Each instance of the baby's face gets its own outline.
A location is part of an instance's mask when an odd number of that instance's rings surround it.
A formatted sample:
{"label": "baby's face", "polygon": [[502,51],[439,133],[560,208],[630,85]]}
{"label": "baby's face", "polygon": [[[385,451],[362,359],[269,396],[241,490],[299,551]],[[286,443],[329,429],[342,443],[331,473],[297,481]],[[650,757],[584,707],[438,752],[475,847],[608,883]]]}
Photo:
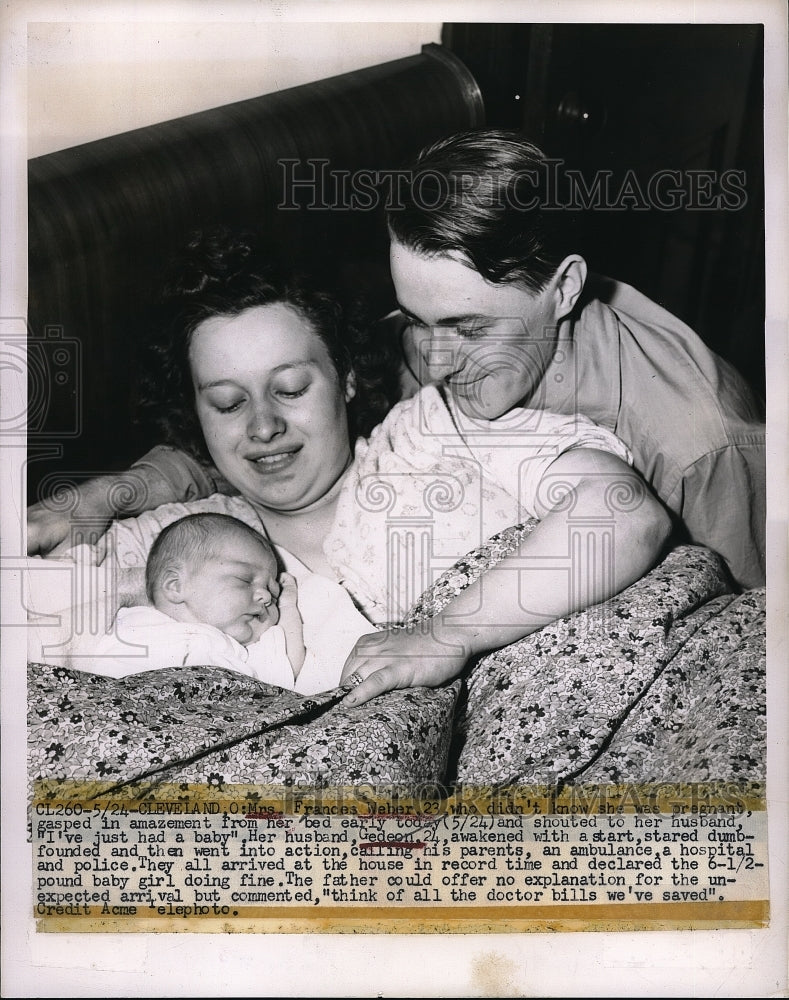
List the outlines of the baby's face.
{"label": "baby's face", "polygon": [[277,569],[275,557],[269,547],[242,532],[217,542],[214,556],[205,562],[189,564],[183,571],[182,586],[183,607],[192,616],[191,620],[214,626],[244,645],[254,642],[268,629],[278,621],[279,614],[276,602],[280,589],[276,577]]}

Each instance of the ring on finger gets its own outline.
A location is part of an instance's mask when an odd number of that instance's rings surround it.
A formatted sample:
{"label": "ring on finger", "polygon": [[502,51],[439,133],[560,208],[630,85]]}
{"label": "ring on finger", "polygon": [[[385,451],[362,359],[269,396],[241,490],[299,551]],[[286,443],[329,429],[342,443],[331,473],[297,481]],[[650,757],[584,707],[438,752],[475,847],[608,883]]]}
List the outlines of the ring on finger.
{"label": "ring on finger", "polygon": [[356,687],[363,683],[364,679],[358,671],[354,671],[348,678],[347,683],[352,687]]}

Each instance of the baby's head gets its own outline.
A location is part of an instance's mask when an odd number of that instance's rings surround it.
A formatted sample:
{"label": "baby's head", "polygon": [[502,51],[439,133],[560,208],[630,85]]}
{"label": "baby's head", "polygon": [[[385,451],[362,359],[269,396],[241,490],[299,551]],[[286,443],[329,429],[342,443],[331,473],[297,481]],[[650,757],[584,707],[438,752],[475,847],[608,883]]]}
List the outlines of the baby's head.
{"label": "baby's head", "polygon": [[280,589],[277,580],[277,561],[271,546],[263,536],[236,518],[221,514],[205,513],[187,516],[167,526],[156,539],[148,558],[146,568],[146,588],[149,600],[156,608],[177,621],[212,625],[246,646],[278,621],[277,597]]}

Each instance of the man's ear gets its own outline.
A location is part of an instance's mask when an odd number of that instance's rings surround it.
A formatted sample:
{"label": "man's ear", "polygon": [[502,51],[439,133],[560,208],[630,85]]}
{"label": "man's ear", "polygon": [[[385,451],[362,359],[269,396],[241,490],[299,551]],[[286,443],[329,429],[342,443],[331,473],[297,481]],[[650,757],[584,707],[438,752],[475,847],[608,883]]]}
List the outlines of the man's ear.
{"label": "man's ear", "polygon": [[557,314],[557,319],[563,319],[572,312],[583,290],[587,275],[587,266],[585,260],[577,254],[572,254],[565,258],[558,267],[554,277]]}
{"label": "man's ear", "polygon": [[356,396],[356,378],[355,373],[352,369],[346,376],[345,387],[345,402],[348,403]]}

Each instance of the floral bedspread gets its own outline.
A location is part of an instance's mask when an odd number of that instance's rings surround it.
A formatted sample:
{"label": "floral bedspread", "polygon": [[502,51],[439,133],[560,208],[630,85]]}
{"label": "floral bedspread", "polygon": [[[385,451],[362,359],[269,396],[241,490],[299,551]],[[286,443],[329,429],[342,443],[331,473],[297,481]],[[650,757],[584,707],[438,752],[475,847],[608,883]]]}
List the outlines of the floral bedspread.
{"label": "floral bedspread", "polygon": [[[463,681],[441,689],[416,688],[389,693],[361,707],[346,707],[343,688],[306,698],[215,666],[177,668],[114,679],[46,664],[29,664],[29,768],[31,780],[95,782],[104,789],[146,790],[162,783],[293,785],[320,787],[363,784],[421,786],[457,780],[467,785],[646,782],[668,780],[762,780],[765,766],[765,591],[732,595],[717,556],[700,547],[675,548],[651,573],[603,605],[560,620],[474,664]],[[410,622],[428,616],[516,545],[532,527],[526,524],[502,533],[447,572],[410,613]]]}
{"label": "floral bedspread", "polygon": [[765,704],[765,590],[731,595],[717,558],[705,549],[688,546],[674,551],[658,568],[605,605],[556,622],[481,661],[470,676],[467,704],[461,720],[465,735],[457,776],[463,783],[488,785],[586,783],[744,781],[764,778],[766,750]]}

